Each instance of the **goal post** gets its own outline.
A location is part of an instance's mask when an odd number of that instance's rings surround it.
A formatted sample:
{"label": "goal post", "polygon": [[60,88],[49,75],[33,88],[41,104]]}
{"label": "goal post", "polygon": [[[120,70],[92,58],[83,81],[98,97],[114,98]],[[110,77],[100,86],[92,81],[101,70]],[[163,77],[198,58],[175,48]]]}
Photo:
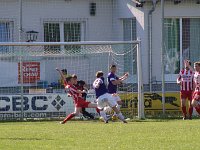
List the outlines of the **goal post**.
{"label": "goal post", "polygon": [[144,90],[143,83],[142,70],[142,66],[141,53],[140,49],[141,43],[142,42],[138,41],[137,48],[137,67],[138,83],[138,117],[139,119],[143,119],[145,118],[144,109],[144,92],[143,94]]}
{"label": "goal post", "polygon": [[[75,74],[78,76],[78,80],[85,80],[89,89],[88,98],[89,102],[95,100],[94,92],[92,89],[92,84],[95,79],[95,73],[100,70],[104,72],[105,82],[109,71],[110,65],[115,64],[117,67],[117,75],[122,76],[125,72],[129,72],[129,78],[124,81],[122,85],[118,86],[119,95],[124,103],[121,110],[128,117],[134,118],[137,117],[140,119],[144,118],[144,112],[143,89],[140,44],[139,40],[135,41],[94,41],[72,42],[0,42],[0,46],[2,50],[0,53],[0,69],[4,71],[0,79],[0,93],[1,99],[0,118],[1,120],[25,118],[54,118],[63,117],[73,111],[73,103],[70,97],[66,95],[58,73],[56,72],[55,68],[60,68],[67,74]],[[88,109],[89,112],[97,115],[93,109]]]}

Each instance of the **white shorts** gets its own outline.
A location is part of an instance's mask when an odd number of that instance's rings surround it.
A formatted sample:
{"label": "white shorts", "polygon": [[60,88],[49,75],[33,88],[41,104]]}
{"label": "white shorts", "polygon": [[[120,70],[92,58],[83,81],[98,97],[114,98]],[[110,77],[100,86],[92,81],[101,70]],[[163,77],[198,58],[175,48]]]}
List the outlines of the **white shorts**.
{"label": "white shorts", "polygon": [[114,98],[111,94],[107,93],[106,93],[102,95],[97,99],[97,107],[100,109],[102,109],[107,106],[110,106],[111,108],[117,105],[117,103],[114,99]]}
{"label": "white shorts", "polygon": [[114,93],[116,94],[112,94],[113,97],[116,102],[118,101],[122,101],[121,100],[118,94]]}

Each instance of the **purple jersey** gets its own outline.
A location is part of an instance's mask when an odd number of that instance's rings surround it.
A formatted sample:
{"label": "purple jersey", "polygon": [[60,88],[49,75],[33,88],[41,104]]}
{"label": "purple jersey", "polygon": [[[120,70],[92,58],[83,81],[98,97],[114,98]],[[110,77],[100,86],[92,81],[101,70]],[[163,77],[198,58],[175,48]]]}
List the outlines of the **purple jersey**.
{"label": "purple jersey", "polygon": [[96,99],[97,98],[102,95],[106,93],[107,93],[107,89],[105,83],[104,84],[104,79],[102,76],[101,78],[97,78],[93,83],[93,86],[95,90],[96,95]]}
{"label": "purple jersey", "polygon": [[113,81],[120,79],[113,73],[111,71],[108,75],[107,80],[108,78],[108,93],[112,94],[117,92],[117,85],[113,85],[112,82]]}

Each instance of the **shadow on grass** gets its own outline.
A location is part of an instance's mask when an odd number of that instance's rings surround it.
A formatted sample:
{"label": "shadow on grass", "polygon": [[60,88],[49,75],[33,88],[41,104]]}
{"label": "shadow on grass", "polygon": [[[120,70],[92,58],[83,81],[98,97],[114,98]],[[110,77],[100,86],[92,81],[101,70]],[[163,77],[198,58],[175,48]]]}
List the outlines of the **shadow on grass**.
{"label": "shadow on grass", "polygon": [[50,141],[54,139],[49,139],[35,138],[0,138],[0,140],[7,140],[20,141]]}

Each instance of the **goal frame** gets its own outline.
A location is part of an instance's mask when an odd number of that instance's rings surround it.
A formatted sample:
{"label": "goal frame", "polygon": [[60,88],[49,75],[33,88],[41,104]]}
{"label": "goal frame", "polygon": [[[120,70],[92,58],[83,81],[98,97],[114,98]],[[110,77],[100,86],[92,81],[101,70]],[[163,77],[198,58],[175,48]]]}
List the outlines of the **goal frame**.
{"label": "goal frame", "polygon": [[[142,71],[142,66],[141,49],[141,42],[140,40],[136,40],[134,41],[89,41],[71,42],[0,42],[0,46],[56,46],[61,45],[59,46],[68,45],[109,45],[126,44],[136,44],[137,48],[137,71],[138,81],[137,79],[138,85],[138,119],[143,119],[145,118],[144,111],[144,95]],[[23,91],[21,94],[21,100],[23,100]],[[21,90],[22,92],[23,90],[23,85]],[[23,104],[21,107],[23,108]],[[23,110],[22,108],[22,112],[23,114]]]}

